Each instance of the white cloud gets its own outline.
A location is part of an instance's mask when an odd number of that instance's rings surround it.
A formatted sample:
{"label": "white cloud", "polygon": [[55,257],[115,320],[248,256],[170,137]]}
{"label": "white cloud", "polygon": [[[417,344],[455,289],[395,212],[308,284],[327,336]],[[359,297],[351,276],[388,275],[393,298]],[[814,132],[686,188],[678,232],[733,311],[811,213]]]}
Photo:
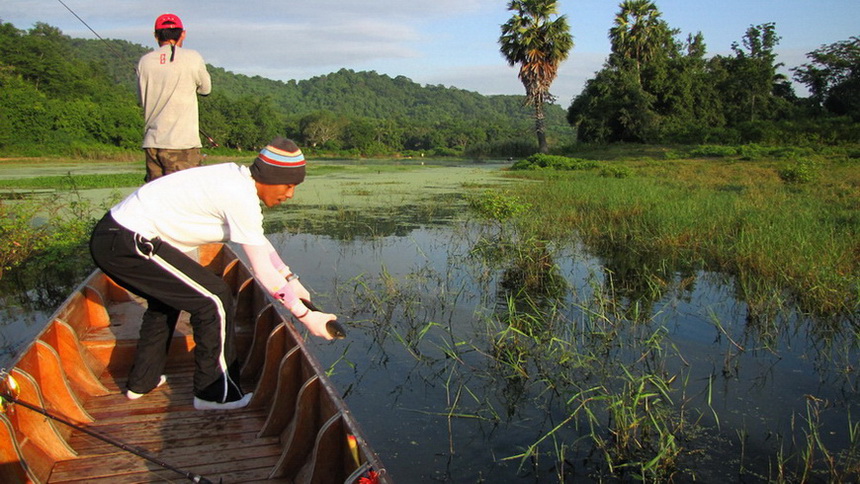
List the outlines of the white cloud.
{"label": "white cloud", "polygon": [[229,70],[253,69],[301,66],[307,68],[325,67],[336,69],[379,59],[408,59],[417,57],[420,53],[407,46],[407,42],[418,39],[419,35],[414,30],[402,25],[387,25],[375,20],[369,20],[345,24],[333,23],[318,27],[305,24],[273,23],[266,25],[258,35],[251,37],[241,34],[249,28],[241,28],[235,33],[219,34],[217,29],[200,32],[195,36],[193,30],[189,32],[186,46],[198,49],[210,63],[221,66],[228,66]]}

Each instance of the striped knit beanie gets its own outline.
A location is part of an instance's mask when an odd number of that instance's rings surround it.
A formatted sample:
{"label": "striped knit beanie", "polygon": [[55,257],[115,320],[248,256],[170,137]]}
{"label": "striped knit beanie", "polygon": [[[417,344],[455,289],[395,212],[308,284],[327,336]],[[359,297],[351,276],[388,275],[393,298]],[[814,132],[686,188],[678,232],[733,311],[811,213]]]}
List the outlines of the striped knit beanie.
{"label": "striped knit beanie", "polygon": [[251,174],[257,182],[270,185],[298,185],[305,179],[306,165],[305,159],[301,151],[293,141],[282,137],[275,137],[259,154],[250,167]]}

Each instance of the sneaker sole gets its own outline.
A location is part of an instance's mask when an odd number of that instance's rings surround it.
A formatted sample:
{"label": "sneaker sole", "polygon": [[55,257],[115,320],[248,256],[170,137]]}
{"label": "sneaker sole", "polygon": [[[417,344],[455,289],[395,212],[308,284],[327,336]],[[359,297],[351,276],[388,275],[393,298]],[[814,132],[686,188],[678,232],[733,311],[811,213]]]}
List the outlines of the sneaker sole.
{"label": "sneaker sole", "polygon": [[249,404],[253,393],[246,393],[242,399],[234,401],[221,403],[204,400],[194,396],[194,408],[198,410],[230,410],[242,408]]}

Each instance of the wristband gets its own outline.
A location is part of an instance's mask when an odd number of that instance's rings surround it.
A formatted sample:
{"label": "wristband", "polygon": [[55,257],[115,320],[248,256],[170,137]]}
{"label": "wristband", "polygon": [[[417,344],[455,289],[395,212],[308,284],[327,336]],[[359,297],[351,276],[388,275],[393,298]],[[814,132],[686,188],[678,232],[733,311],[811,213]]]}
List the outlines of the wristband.
{"label": "wristband", "polygon": [[[293,315],[297,318],[300,319],[308,315],[311,310],[306,306],[299,300],[297,300],[288,308]],[[296,315],[300,310],[304,309],[304,312],[300,315]]]}

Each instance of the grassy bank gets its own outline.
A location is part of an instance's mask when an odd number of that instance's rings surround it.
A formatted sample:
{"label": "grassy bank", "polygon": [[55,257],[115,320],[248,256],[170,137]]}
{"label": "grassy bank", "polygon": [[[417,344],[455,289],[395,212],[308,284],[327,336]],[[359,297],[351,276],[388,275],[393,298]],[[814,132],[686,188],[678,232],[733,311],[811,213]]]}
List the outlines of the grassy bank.
{"label": "grassy bank", "polygon": [[545,182],[541,184],[522,184],[515,194],[533,207],[523,222],[542,238],[580,238],[600,253],[625,252],[644,266],[698,267],[735,274],[746,299],[752,306],[773,307],[791,299],[809,313],[855,315],[860,305],[860,162],[842,152],[829,156],[781,159],[774,157],[746,161],[741,155],[676,159],[625,156],[624,151],[616,151],[599,161],[579,160],[578,167],[563,170],[535,167],[512,174]]}

